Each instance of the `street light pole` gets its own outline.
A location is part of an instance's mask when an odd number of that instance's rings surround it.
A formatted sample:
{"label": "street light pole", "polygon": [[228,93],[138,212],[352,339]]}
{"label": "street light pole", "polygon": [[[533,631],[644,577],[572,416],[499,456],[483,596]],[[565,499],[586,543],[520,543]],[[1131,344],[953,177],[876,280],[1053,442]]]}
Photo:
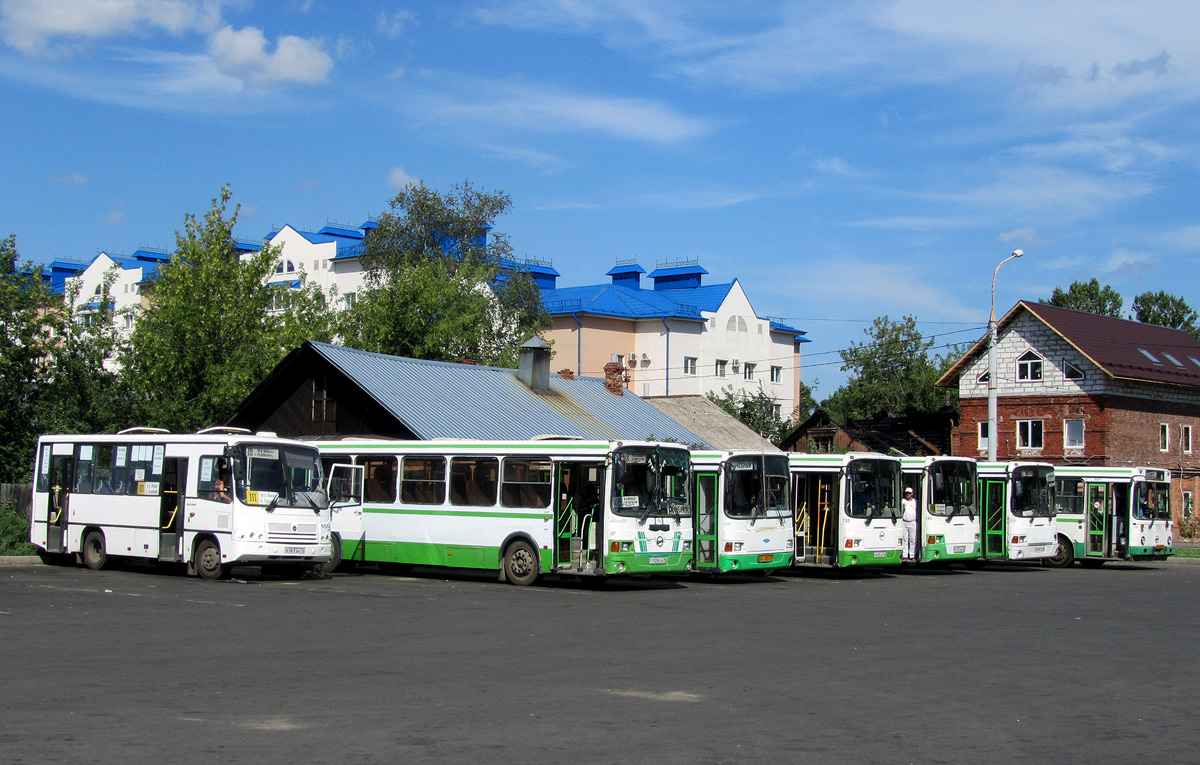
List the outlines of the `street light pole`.
{"label": "street light pole", "polygon": [[1011,255],[996,266],[991,285],[991,310],[988,331],[988,461],[995,461],[997,457],[997,411],[998,407],[997,392],[997,360],[996,356],[997,332],[997,322],[995,308],[995,282],[1000,267],[1011,259],[1020,257],[1025,253],[1020,249],[1015,249]]}

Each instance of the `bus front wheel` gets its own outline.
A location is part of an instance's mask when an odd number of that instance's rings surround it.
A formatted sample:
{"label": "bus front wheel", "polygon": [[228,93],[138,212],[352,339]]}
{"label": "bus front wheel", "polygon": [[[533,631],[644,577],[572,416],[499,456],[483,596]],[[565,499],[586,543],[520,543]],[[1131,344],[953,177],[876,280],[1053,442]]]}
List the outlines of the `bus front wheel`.
{"label": "bus front wheel", "polygon": [[105,539],[103,533],[99,531],[91,531],[84,537],[81,553],[82,561],[87,568],[93,570],[103,569],[107,564],[108,560],[105,548]]}
{"label": "bus front wheel", "polygon": [[1073,546],[1068,539],[1060,535],[1057,539],[1057,546],[1054,555],[1044,561],[1047,566],[1061,568],[1069,567],[1074,560]]}
{"label": "bus front wheel", "polygon": [[228,577],[231,567],[222,564],[219,546],[214,540],[207,539],[200,542],[196,548],[194,558],[194,567],[197,574],[201,579],[212,580],[223,579]]}
{"label": "bus front wheel", "polygon": [[504,561],[505,576],[508,582],[520,586],[526,586],[535,582],[539,574],[538,563],[536,553],[530,544],[522,540],[517,540],[508,547]]}
{"label": "bus front wheel", "polygon": [[314,567],[314,573],[321,576],[329,576],[338,568],[342,561],[342,541],[339,533],[335,532],[331,534],[331,558],[326,562],[318,565]]}

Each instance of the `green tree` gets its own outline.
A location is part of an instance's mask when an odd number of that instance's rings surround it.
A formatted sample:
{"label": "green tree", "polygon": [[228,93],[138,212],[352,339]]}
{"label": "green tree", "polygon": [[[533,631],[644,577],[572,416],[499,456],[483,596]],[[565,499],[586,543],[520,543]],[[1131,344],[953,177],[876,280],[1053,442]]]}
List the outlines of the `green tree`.
{"label": "green tree", "polygon": [[1147,323],[1186,331],[1195,337],[1200,338],[1200,329],[1197,325],[1200,316],[1181,298],[1163,291],[1156,292],[1147,292],[1135,297],[1132,306],[1134,315],[1139,322]]}
{"label": "green tree", "polygon": [[46,393],[45,383],[49,376],[49,359],[53,346],[52,333],[56,320],[56,307],[42,276],[42,269],[27,263],[19,266],[15,235],[0,240],[0,374],[0,464],[0,482],[17,482],[31,475],[34,447],[40,429],[39,416]]}
{"label": "green tree", "polygon": [[180,431],[193,430],[222,421],[301,339],[330,340],[332,331],[330,315],[322,291],[302,278],[300,290],[266,283],[280,251],[267,245],[252,255],[241,256],[232,235],[239,208],[226,215],[231,193],[226,185],[202,221],[188,213],[183,233],[177,233],[177,250],[161,268],[147,293],[148,305],[137,321],[123,360],[124,375],[137,400],[140,423]]}
{"label": "green tree", "polygon": [[934,340],[926,340],[918,330],[915,317],[907,316],[900,322],[893,322],[886,316],[876,318],[871,327],[865,330],[868,340],[862,343],[851,343],[850,348],[840,351],[843,362],[842,370],[851,373],[848,382],[820,405],[837,421],[865,418],[886,411],[899,412],[911,407],[928,412],[956,402],[954,392],[936,387],[936,381],[957,356],[954,347],[944,356],[929,356]]}
{"label": "green tree", "polygon": [[1056,287],[1049,300],[1039,300],[1040,303],[1113,317],[1120,318],[1123,304],[1123,297],[1108,285],[1101,288],[1097,279],[1093,278],[1088,282],[1073,281],[1066,291]]}
{"label": "green tree", "polygon": [[395,355],[436,360],[470,359],[483,364],[516,366],[521,342],[548,325],[548,316],[540,304],[540,293],[527,271],[515,265],[507,237],[491,230],[495,219],[510,208],[510,198],[502,192],[484,193],[466,181],[444,194],[420,184],[411,184],[390,201],[390,210],[366,236],[361,260],[365,270],[364,285],[350,308],[342,313],[339,331],[348,346]]}
{"label": "green tree", "polygon": [[759,391],[752,393],[742,390],[735,390],[732,385],[724,387],[720,394],[710,392],[706,394],[707,398],[760,435],[777,445],[792,423],[777,413],[777,401],[765,393],[760,385]]}

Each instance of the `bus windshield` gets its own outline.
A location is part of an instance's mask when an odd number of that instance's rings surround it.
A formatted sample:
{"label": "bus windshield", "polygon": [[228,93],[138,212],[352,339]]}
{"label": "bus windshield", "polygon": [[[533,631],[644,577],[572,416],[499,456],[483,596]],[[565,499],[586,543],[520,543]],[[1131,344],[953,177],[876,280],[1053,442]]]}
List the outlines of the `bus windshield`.
{"label": "bus windshield", "polygon": [[232,462],[235,492],[239,500],[245,504],[265,507],[272,511],[275,507],[308,508],[318,513],[329,505],[323,486],[323,476],[319,453],[316,449],[295,446],[240,444],[227,449],[227,455]]}
{"label": "bus windshield", "polygon": [[1133,512],[1135,518],[1143,520],[1171,520],[1170,499],[1170,483],[1139,482],[1136,486],[1136,491]]}
{"label": "bus windshield", "polygon": [[901,474],[901,466],[898,461],[863,458],[851,460],[848,469],[848,481],[849,487],[847,507],[847,513],[850,517],[863,518],[892,518],[899,517],[900,511],[898,499]]}
{"label": "bus windshield", "polygon": [[788,461],[786,455],[743,455],[735,457],[726,463],[726,492],[725,513],[732,518],[790,517],[788,498],[789,474]]}
{"label": "bus windshield", "polygon": [[953,517],[960,514],[973,516],[975,505],[975,477],[972,463],[957,461],[936,462],[930,466],[931,490],[928,504],[930,512],[934,515]]}
{"label": "bus windshield", "polygon": [[1012,510],[1014,515],[1022,517],[1044,516],[1049,517],[1054,515],[1054,497],[1053,468],[1045,466],[1019,466],[1013,471],[1013,497]]}
{"label": "bus windshield", "polygon": [[663,515],[682,516],[691,514],[688,485],[690,478],[690,455],[686,449],[673,449],[649,446],[632,446],[619,448],[613,455],[614,471],[613,510],[616,514],[641,518],[651,515]]}

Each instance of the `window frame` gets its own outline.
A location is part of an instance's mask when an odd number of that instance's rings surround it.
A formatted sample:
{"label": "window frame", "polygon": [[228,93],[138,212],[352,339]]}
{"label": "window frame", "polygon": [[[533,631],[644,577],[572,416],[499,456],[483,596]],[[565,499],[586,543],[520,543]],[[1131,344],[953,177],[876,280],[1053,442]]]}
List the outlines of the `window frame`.
{"label": "window frame", "polygon": [[1159,452],[1170,452],[1170,428],[1169,423],[1159,423],[1160,428],[1159,441]]}
{"label": "window frame", "polygon": [[977,447],[979,451],[987,451],[990,447],[990,420],[982,420],[977,423]]}
{"label": "window frame", "polygon": [[776,366],[772,365],[770,368],[770,382],[775,383],[782,383],[783,366]]}
{"label": "window frame", "polygon": [[1044,375],[1044,358],[1031,349],[1016,359],[1016,382],[1021,383],[1031,383],[1042,382]]}
{"label": "window frame", "polygon": [[1193,450],[1192,445],[1192,426],[1189,424],[1180,424],[1180,444],[1182,453],[1187,454],[1191,454]]}
{"label": "window frame", "polygon": [[[1043,419],[1016,420],[1016,444],[1018,450],[1027,451],[1036,451],[1044,449],[1045,443],[1045,424]],[[1033,442],[1036,430],[1037,441],[1036,446]]]}
{"label": "window frame", "polygon": [[[1068,418],[1063,420],[1063,447],[1064,451],[1070,450],[1079,451],[1085,449],[1085,440],[1086,436],[1085,421],[1081,418]],[[1079,433],[1078,444],[1072,444],[1069,440],[1070,423],[1078,423]]]}
{"label": "window frame", "polygon": [[718,378],[727,378],[727,372],[728,360],[722,359],[715,360],[714,369],[714,375]]}
{"label": "window frame", "polygon": [[697,357],[683,356],[683,374],[686,376],[695,376],[697,373],[698,359]]}
{"label": "window frame", "polygon": [[743,379],[749,381],[754,380],[757,363],[745,362],[742,364],[743,372]]}

